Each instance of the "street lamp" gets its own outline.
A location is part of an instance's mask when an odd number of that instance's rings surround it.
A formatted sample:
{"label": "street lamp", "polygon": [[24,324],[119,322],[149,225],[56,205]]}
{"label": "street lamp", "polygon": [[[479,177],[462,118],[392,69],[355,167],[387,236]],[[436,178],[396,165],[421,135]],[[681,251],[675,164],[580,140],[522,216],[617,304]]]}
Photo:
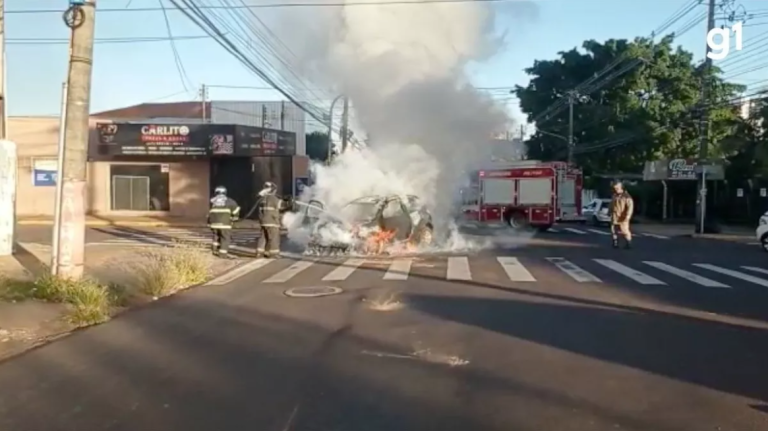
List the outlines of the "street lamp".
{"label": "street lamp", "polygon": [[332,102],[329,110],[328,121],[328,139],[327,146],[328,144],[327,153],[327,162],[329,165],[331,161],[332,151],[332,137],[333,127],[332,129],[333,121],[333,113],[337,102],[345,96],[339,94]]}

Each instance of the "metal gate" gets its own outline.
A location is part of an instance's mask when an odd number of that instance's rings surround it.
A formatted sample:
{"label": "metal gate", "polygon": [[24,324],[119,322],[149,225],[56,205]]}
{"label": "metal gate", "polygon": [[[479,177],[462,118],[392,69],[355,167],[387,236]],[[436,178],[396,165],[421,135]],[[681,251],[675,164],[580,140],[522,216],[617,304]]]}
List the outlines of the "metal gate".
{"label": "metal gate", "polygon": [[149,184],[150,178],[146,176],[126,176],[116,175],[112,177],[112,192],[111,209],[121,211],[150,211],[150,199]]}

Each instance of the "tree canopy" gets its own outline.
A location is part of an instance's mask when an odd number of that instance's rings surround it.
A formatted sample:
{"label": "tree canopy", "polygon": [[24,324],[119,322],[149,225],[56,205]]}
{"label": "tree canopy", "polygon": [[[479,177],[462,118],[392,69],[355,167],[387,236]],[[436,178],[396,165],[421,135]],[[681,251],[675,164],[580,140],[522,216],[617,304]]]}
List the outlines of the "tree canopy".
{"label": "tree canopy", "polygon": [[[524,71],[532,78],[527,86],[517,86],[514,91],[529,122],[535,122],[538,130],[527,142],[529,159],[565,160],[567,156],[567,138],[569,126],[568,92],[574,90],[574,125],[575,161],[589,173],[640,173],[645,161],[663,158],[696,157],[698,153],[700,115],[702,104],[701,89],[704,82],[710,91],[706,101],[710,114],[710,141],[709,152],[712,157],[749,160],[753,157],[768,157],[759,117],[768,114],[768,105],[762,104],[752,119],[742,119],[734,101],[746,90],[744,86],[725,82],[718,67],[707,68],[694,63],[692,54],[674,45],[671,36],[655,42],[646,38],[631,40],[584,41],[582,48],[558,53],[558,59],[540,60]],[[768,168],[768,163],[750,166],[753,172]],[[554,105],[560,108],[555,110],[548,109]]]}

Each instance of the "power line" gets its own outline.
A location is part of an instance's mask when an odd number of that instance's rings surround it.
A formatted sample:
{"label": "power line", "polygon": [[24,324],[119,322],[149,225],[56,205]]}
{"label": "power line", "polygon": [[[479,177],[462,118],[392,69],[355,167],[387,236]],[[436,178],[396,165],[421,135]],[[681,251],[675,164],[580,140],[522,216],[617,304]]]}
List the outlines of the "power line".
{"label": "power line", "polygon": [[163,0],[158,0],[161,7],[165,25],[174,59],[175,64],[181,84],[185,91],[189,91],[189,86],[186,84],[190,81],[187,74],[175,44],[174,38],[167,11]]}
{"label": "power line", "polygon": [[[382,0],[378,1],[360,1],[321,3],[305,2],[281,3],[267,3],[248,5],[231,6],[219,5],[202,5],[195,7],[188,6],[179,9],[183,11],[202,10],[263,9],[308,8],[336,8],[376,6],[406,6],[436,4],[494,3],[512,3],[520,0]],[[142,7],[140,8],[118,8],[98,9],[96,13],[154,12],[163,10],[159,7]],[[62,9],[18,9],[14,10],[6,10],[4,14],[60,14],[66,11]]]}
{"label": "power line", "polygon": [[[143,43],[167,42],[172,40],[175,42],[191,40],[211,39],[211,37],[206,35],[196,35],[194,36],[155,37],[127,37],[105,38],[96,38],[94,43],[101,44]],[[6,41],[8,45],[56,45],[69,44],[71,40],[62,38],[7,38]]]}

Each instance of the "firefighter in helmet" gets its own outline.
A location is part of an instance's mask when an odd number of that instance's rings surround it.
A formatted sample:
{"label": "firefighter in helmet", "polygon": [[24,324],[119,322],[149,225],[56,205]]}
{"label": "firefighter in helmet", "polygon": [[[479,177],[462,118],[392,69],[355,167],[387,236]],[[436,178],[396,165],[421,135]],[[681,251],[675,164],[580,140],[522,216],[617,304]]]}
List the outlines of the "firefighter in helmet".
{"label": "firefighter in helmet", "polygon": [[625,238],[625,248],[631,248],[632,236],[630,228],[630,223],[634,210],[634,202],[632,197],[624,188],[622,182],[616,181],[613,185],[613,196],[610,205],[611,227],[612,244],[614,248],[619,248],[619,234]]}
{"label": "firefighter in helmet", "polygon": [[227,259],[235,259],[229,253],[229,248],[231,244],[233,223],[239,219],[240,208],[237,202],[227,196],[227,189],[222,186],[215,187],[214,196],[210,201],[211,206],[208,215],[208,224],[213,233],[212,250],[215,256]]}
{"label": "firefighter in helmet", "polygon": [[279,257],[280,251],[280,237],[281,213],[286,205],[284,201],[277,196],[277,186],[271,182],[266,182],[259,194],[259,199],[256,205],[257,216],[260,226],[261,235],[258,240],[256,253],[258,257],[274,258]]}

